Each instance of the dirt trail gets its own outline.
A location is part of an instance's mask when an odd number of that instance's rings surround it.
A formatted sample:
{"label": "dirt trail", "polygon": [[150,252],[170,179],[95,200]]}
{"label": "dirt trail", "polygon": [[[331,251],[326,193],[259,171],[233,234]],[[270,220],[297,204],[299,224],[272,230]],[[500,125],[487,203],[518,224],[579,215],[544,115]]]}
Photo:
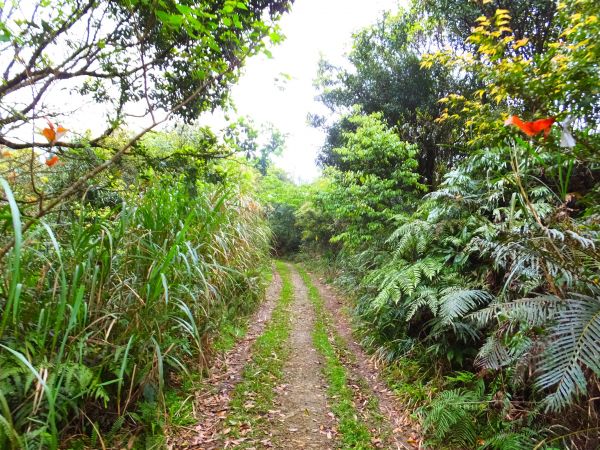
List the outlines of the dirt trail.
{"label": "dirt trail", "polygon": [[[243,448],[292,450],[311,449],[328,450],[339,447],[337,424],[328,404],[327,385],[322,373],[323,361],[313,345],[313,333],[315,321],[315,310],[309,298],[307,288],[293,265],[288,265],[294,290],[294,297],[290,309],[290,319],[289,353],[285,362],[281,383],[275,389],[277,395],[273,408],[266,414],[267,426],[263,438],[246,441]],[[344,310],[344,303],[333,290],[311,274],[312,282],[319,292],[330,315],[332,329],[343,342],[340,348],[345,347],[341,361],[348,371],[348,381],[355,394],[355,404],[358,416],[370,423],[373,448],[396,449],[419,449],[422,442],[419,431],[408,417],[407,413],[381,379],[379,370],[353,338],[350,322]],[[224,422],[227,418],[232,391],[241,379],[244,366],[250,361],[252,344],[265,329],[282,290],[282,280],[275,269],[273,281],[267,291],[266,301],[253,318],[246,338],[240,342],[219,361],[205,385],[211,387],[200,392],[195,402],[198,425],[174,441],[179,443],[169,445],[169,449],[180,449],[213,450],[227,448],[239,448],[232,442],[225,443],[221,434]],[[379,406],[378,425],[374,422],[366,404],[371,397],[376,397]]]}
{"label": "dirt trail", "polygon": [[245,337],[241,340],[221,358],[215,362],[210,375],[202,384],[211,388],[197,393],[195,401],[195,413],[198,423],[195,427],[175,436],[168,445],[168,449],[190,449],[213,450],[222,448],[220,433],[221,422],[226,418],[232,391],[240,380],[243,369],[251,357],[250,349],[255,340],[262,334],[271,316],[282,289],[282,281],[277,271],[273,269],[273,279],[266,291],[265,300],[249,322],[249,328]]}
{"label": "dirt trail", "polygon": [[307,289],[294,267],[290,266],[294,288],[294,302],[291,309],[292,328],[290,338],[290,356],[284,368],[283,383],[280,387],[277,403],[278,411],[274,418],[274,427],[272,438],[275,449],[329,449],[334,447],[329,431],[332,421],[327,404],[325,383],[321,373],[321,362],[312,342],[312,334],[315,317],[314,309],[307,295]]}
{"label": "dirt trail", "polygon": [[332,317],[335,330],[344,341],[355,358],[353,362],[344,361],[348,369],[357,377],[364,379],[367,383],[371,392],[378,400],[380,412],[385,419],[385,426],[392,432],[388,440],[393,449],[416,449],[422,447],[422,439],[419,431],[395,396],[387,387],[385,382],[381,380],[380,371],[375,364],[364,351],[360,345],[354,341],[352,334],[352,328],[348,317],[344,310],[345,304],[332,288],[326,285],[313,274],[310,274],[312,282],[317,289]]}

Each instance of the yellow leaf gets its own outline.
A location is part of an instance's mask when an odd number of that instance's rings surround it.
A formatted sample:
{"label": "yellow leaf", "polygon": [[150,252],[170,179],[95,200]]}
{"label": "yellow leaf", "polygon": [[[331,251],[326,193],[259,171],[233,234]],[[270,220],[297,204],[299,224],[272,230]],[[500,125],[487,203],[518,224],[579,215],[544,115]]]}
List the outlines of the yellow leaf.
{"label": "yellow leaf", "polygon": [[513,49],[517,49],[524,46],[528,43],[528,38],[522,38],[524,39],[517,40],[513,45]]}
{"label": "yellow leaf", "polygon": [[510,19],[511,17],[508,10],[498,9],[496,12],[495,17],[496,21],[504,19]]}
{"label": "yellow leaf", "polygon": [[575,48],[579,48],[588,45],[590,43],[590,39],[589,38],[579,42],[575,47]]}

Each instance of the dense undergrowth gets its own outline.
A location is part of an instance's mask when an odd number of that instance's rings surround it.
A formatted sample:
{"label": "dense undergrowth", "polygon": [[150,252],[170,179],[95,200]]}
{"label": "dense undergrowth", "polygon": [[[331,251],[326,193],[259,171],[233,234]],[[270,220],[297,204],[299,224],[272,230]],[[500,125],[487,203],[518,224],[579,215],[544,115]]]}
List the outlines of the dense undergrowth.
{"label": "dense undergrowth", "polygon": [[317,117],[314,124],[324,126],[328,137],[320,156],[325,176],[310,187],[287,186],[290,192],[306,197],[295,211],[295,226],[303,238],[302,251],[310,264],[323,257],[323,267],[354,299],[360,339],[386,366],[388,382],[415,411],[432,448],[528,449],[535,448],[597,449],[600,444],[600,294],[598,279],[600,270],[599,159],[599,85],[598,4],[592,1],[472,3],[456,1],[450,13],[445,2],[415,2],[410,10],[383,17],[377,24],[356,34],[349,69],[322,62],[319,83],[323,103],[339,114],[333,121]]}
{"label": "dense undergrowth", "polygon": [[[144,185],[116,210],[99,211],[88,205],[81,205],[77,211],[28,232],[18,240],[7,261],[11,269],[0,289],[6,299],[0,323],[2,343],[0,389],[3,407],[2,445],[16,448],[39,445],[56,446],[76,430],[88,430],[90,440],[101,439],[101,431],[113,436],[125,422],[143,427],[151,424],[162,409],[165,385],[176,382],[179,373],[200,370],[207,365],[211,355],[211,341],[224,322],[248,313],[261,297],[263,286],[259,275],[267,254],[269,234],[256,203],[232,186],[226,188],[200,183],[191,197],[185,184],[176,178],[165,177]],[[12,215],[16,229],[20,226],[18,209],[13,205]],[[11,192],[4,183],[7,195],[11,198]]]}

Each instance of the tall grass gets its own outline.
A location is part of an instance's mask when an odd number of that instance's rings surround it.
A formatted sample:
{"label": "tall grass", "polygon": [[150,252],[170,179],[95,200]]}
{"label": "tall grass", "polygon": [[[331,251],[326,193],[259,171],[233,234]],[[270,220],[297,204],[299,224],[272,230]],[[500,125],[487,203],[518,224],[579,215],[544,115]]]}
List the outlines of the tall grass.
{"label": "tall grass", "polygon": [[71,207],[68,214],[54,217],[51,223],[42,223],[22,236],[19,210],[6,181],[0,180],[8,205],[0,204],[0,221],[4,220],[5,237],[17,241],[12,251],[1,264],[3,274],[0,283],[0,448],[56,448],[72,435],[85,434],[99,447],[106,445],[101,434],[111,429],[111,434],[125,422],[138,423],[142,415],[132,413],[141,402],[153,404],[160,411],[165,384],[174,382],[182,372],[203,370],[211,350],[211,338],[225,318],[251,308],[261,294],[260,270],[268,254],[269,235],[260,210],[251,200],[235,190],[201,184],[192,197],[185,184],[173,179],[155,181],[115,211],[97,210],[83,204]]}

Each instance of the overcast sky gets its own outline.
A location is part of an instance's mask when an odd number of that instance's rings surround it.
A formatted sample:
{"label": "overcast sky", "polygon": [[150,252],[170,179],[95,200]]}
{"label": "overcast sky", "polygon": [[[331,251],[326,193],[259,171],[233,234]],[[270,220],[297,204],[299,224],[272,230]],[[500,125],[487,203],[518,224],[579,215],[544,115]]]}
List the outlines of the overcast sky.
{"label": "overcast sky", "polygon": [[[315,92],[312,84],[316,74],[320,55],[331,61],[340,62],[351,47],[351,37],[353,32],[376,21],[384,10],[398,10],[398,0],[296,0],[292,9],[279,23],[287,39],[272,51],[272,60],[261,55],[249,60],[239,84],[234,87],[232,94],[239,115],[250,116],[257,123],[270,122],[283,132],[288,134],[286,151],[276,163],[287,171],[298,181],[310,181],[318,176],[319,171],[314,162],[317,152],[323,141],[323,134],[308,125],[306,119],[309,112],[325,112],[325,108],[314,100]],[[276,82],[282,72],[291,76],[282,89],[282,84]]]}

